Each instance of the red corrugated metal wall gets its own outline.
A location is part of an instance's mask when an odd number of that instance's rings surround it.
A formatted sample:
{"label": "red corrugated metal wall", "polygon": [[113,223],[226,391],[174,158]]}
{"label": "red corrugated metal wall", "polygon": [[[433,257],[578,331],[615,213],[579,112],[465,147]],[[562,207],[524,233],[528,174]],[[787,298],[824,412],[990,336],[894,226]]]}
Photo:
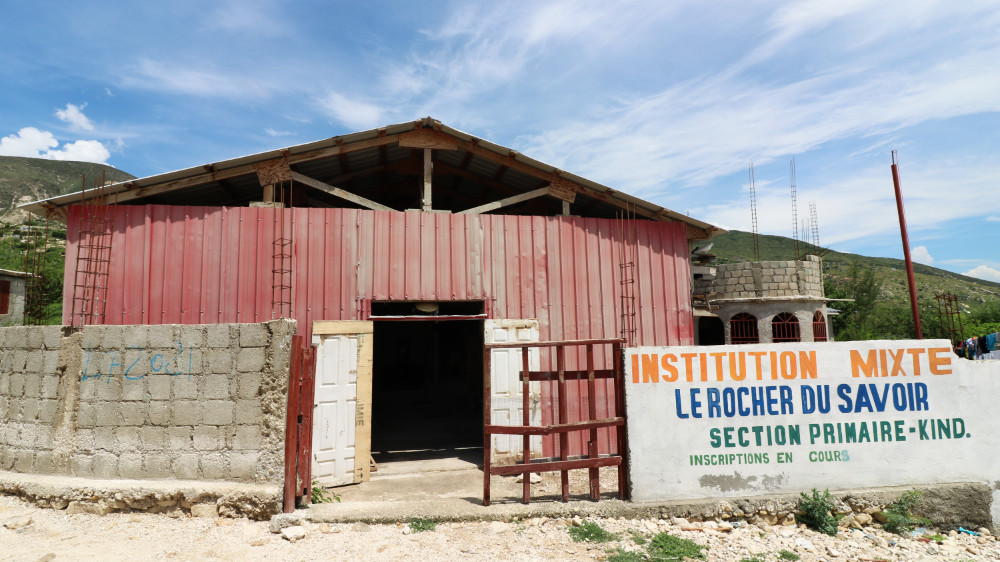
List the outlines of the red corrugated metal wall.
{"label": "red corrugated metal wall", "polygon": [[[106,313],[107,324],[130,324],[262,322],[272,318],[272,244],[278,212],[294,222],[293,315],[299,322],[299,333],[309,337],[313,320],[362,319],[371,300],[486,300],[493,318],[538,318],[541,340],[605,338],[617,337],[620,318],[619,245],[613,220],[587,218],[390,212],[332,208],[279,210],[271,209],[149,205],[117,207]],[[685,345],[693,342],[688,253],[685,224],[678,222],[654,222],[637,220],[639,248],[637,271],[637,345]],[[64,303],[71,303],[81,208],[69,207]],[[571,422],[586,414],[586,386],[570,384]],[[551,397],[543,392],[543,423],[551,422]],[[583,367],[582,351],[568,356],[568,369]],[[599,416],[607,415],[613,396],[600,404]],[[579,438],[570,445],[578,454],[584,450]],[[607,430],[602,435],[601,448],[607,450]],[[542,351],[543,369],[549,364],[547,353]],[[598,367],[607,360],[598,352]],[[64,324],[71,321],[64,305]]]}

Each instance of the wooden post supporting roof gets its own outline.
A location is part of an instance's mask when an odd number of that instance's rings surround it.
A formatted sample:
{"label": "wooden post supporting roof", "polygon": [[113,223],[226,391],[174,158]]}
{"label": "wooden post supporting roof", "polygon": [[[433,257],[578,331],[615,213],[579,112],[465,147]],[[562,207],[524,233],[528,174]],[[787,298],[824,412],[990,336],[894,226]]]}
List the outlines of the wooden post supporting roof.
{"label": "wooden post supporting roof", "polygon": [[432,148],[423,148],[424,155],[423,162],[423,189],[421,202],[422,204],[422,210],[426,212],[432,210],[432,181],[433,173]]}

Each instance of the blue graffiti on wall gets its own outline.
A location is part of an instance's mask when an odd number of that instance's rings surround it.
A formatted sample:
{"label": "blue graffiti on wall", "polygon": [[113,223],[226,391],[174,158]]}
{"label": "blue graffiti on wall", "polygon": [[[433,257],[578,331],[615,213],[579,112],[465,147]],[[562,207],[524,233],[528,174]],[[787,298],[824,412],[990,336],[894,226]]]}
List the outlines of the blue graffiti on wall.
{"label": "blue graffiti on wall", "polygon": [[[182,356],[186,350],[180,342],[175,342],[178,352],[169,359],[158,353],[149,357],[140,346],[128,346],[125,350],[138,350],[135,360],[127,365],[119,361],[120,355],[118,350],[92,353],[92,348],[88,345],[86,358],[81,380],[98,379],[105,377],[108,384],[114,375],[116,366],[120,368],[125,380],[142,380],[147,374],[135,375],[130,374],[133,370],[143,359],[148,357],[150,369],[153,373],[162,373],[174,376],[187,374],[189,381],[191,377],[193,355],[191,346],[187,348],[187,368],[185,372]],[[102,373],[99,366],[107,357],[107,373]],[[91,365],[92,355],[96,355],[92,369]]]}

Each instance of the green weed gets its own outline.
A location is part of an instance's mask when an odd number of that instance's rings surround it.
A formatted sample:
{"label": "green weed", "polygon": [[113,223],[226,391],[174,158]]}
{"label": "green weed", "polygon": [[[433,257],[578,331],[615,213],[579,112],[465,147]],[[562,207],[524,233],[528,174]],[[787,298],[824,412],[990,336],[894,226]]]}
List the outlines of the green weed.
{"label": "green weed", "polygon": [[329,503],[335,501],[340,502],[341,500],[340,496],[335,493],[331,492],[324,487],[317,481],[313,480],[311,484],[311,491],[310,495],[311,503]]}
{"label": "green weed", "polygon": [[628,551],[621,548],[616,548],[609,552],[605,562],[643,562],[647,560],[647,557],[641,552]]}
{"label": "green weed", "polygon": [[800,556],[790,551],[782,549],[777,553],[777,557],[781,560],[785,560],[794,562],[799,560]]}
{"label": "green weed", "polygon": [[834,503],[828,489],[822,495],[814,487],[811,497],[802,492],[798,504],[798,509],[803,514],[796,514],[796,521],[802,523],[819,532],[833,536],[837,533],[839,517],[832,514]]}
{"label": "green weed", "polygon": [[434,531],[436,528],[436,521],[428,519],[418,518],[411,518],[408,523],[412,532]]}
{"label": "green weed", "polygon": [[698,559],[705,559],[705,555],[701,550],[707,550],[708,547],[700,545],[692,541],[670,535],[665,532],[661,532],[652,538],[647,548],[647,552],[651,560],[681,561],[685,558]]}
{"label": "green weed", "polygon": [[572,539],[576,542],[584,542],[603,543],[620,539],[620,534],[611,533],[607,531],[594,522],[588,521],[584,521],[581,525],[570,527],[568,531]]}
{"label": "green weed", "polygon": [[904,534],[921,525],[927,525],[932,524],[928,519],[914,515],[912,511],[920,502],[921,491],[916,490],[912,490],[902,494],[896,501],[889,505],[885,512],[886,520],[883,526],[887,531],[899,534]]}

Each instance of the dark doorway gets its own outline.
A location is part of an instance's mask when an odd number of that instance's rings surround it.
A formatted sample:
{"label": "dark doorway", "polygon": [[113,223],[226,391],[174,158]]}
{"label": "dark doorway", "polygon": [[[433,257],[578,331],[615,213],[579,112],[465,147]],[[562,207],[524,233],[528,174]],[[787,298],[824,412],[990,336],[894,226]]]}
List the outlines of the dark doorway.
{"label": "dark doorway", "polygon": [[722,320],[716,316],[702,316],[697,318],[698,338],[698,345],[721,345],[725,344],[725,339],[724,326]]}
{"label": "dark doorway", "polygon": [[380,320],[373,316],[373,365],[372,450],[375,463],[459,456],[481,457],[483,438],[483,371],[484,321],[479,319],[469,320]]}

